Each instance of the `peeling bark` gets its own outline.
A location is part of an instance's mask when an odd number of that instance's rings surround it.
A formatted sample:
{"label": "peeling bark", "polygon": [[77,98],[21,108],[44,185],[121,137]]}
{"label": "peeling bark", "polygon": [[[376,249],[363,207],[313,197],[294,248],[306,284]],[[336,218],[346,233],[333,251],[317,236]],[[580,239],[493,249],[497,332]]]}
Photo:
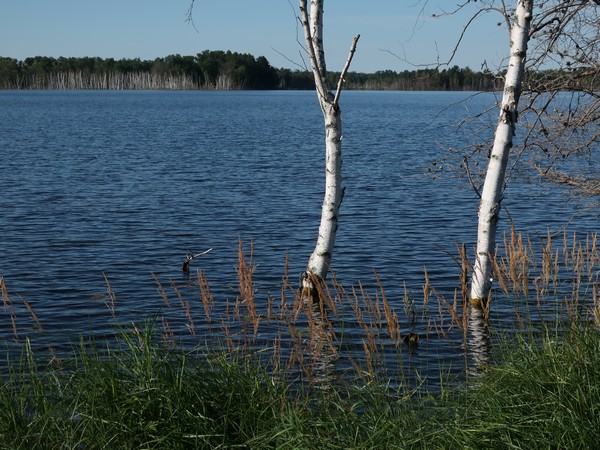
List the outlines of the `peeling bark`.
{"label": "peeling bark", "polygon": [[470,297],[472,306],[485,305],[491,288],[492,278],[491,260],[494,256],[497,226],[503,193],[505,174],[510,150],[513,144],[513,138],[518,117],[517,108],[520,96],[530,27],[532,19],[533,0],[517,0],[517,5],[514,22],[511,30],[510,49],[510,58],[508,64],[505,85],[493,147],[485,178],[479,211],[477,251],[472,280]]}

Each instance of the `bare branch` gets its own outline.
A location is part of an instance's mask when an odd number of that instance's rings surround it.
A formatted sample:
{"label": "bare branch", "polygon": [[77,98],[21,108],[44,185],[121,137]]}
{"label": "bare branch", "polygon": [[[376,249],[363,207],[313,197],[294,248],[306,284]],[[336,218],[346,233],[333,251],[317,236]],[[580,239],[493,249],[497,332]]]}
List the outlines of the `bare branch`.
{"label": "bare branch", "polygon": [[197,254],[193,254],[192,252],[188,252],[185,259],[182,263],[182,269],[184,272],[188,272],[190,263],[193,259],[197,258],[206,254],[212,251],[212,248],[209,248],[209,249]]}
{"label": "bare branch", "polygon": [[481,193],[480,188],[476,186],[469,168],[469,161],[468,159],[465,155],[463,158],[463,167],[465,171],[467,178],[477,197],[481,199]]}
{"label": "bare branch", "polygon": [[[404,62],[409,64],[414,67],[433,67],[437,68],[443,66],[449,66],[456,55],[463,41],[468,30],[476,19],[481,15],[491,12],[496,12],[501,14],[507,25],[508,30],[510,31],[510,18],[506,12],[506,8],[487,7],[483,7],[473,14],[464,26],[458,39],[455,44],[450,56],[446,61],[440,63],[439,52],[436,63],[415,64],[407,59],[405,54],[401,57],[390,50],[380,50],[388,53]],[[442,10],[442,14],[432,14],[432,17],[439,18],[449,15],[453,15],[457,13],[467,5],[471,3],[471,0],[467,0],[463,3],[458,5],[453,11],[447,12]],[[424,9],[427,2],[425,2],[419,14],[424,14]],[[436,52],[437,50],[437,43],[436,45]]]}
{"label": "bare branch", "polygon": [[454,58],[462,42],[467,31],[473,22],[481,15],[490,11],[494,10],[499,11],[494,8],[485,8],[477,11],[469,20],[463,28],[459,37],[449,58],[445,63],[441,64],[438,63],[438,66],[443,65],[449,65]]}
{"label": "bare branch", "polygon": [[583,195],[590,196],[600,196],[600,178],[589,178],[572,176],[555,170],[551,168],[544,169],[536,164],[535,168],[543,177],[554,183],[575,188],[580,191]]}
{"label": "bare branch", "polygon": [[356,35],[354,38],[347,60],[339,78],[333,103],[334,108],[338,108],[339,99],[344,81],[345,81],[345,77],[348,71],[355,52],[357,43],[361,35]]}
{"label": "bare branch", "polygon": [[195,31],[199,33],[199,31],[196,27],[193,18],[193,11],[195,0],[190,0],[190,5],[186,14],[186,22],[190,23],[194,29]]}

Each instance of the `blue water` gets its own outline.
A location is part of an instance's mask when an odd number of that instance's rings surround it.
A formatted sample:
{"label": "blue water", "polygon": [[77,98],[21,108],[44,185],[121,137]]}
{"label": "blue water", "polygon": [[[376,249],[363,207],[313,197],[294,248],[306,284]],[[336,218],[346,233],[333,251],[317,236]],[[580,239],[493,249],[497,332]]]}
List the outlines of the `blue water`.
{"label": "blue water", "polygon": [[[315,243],[324,186],[324,143],[322,117],[314,92],[214,92],[156,91],[94,92],[0,91],[0,270],[14,304],[22,295],[40,317],[44,338],[58,346],[75,340],[80,333],[107,332],[112,319],[107,311],[105,273],[117,297],[119,320],[125,323],[161,312],[165,307],[151,273],[168,286],[170,279],[185,292],[194,283],[183,275],[180,266],[185,253],[214,249],[191,266],[206,273],[217,303],[236,298],[237,240],[253,245],[258,304],[266,304],[268,294],[278,297],[287,254],[292,284],[302,272]],[[475,245],[478,200],[466,179],[454,171],[434,178],[425,175],[432,162],[448,155],[448,149],[468,145],[471,133],[492,133],[491,129],[456,129],[457,122],[495,101],[492,94],[447,93],[399,92],[343,92],[342,101],[344,128],[344,183],[346,190],[332,266],[343,286],[351,287],[361,280],[367,290],[376,286],[373,270],[377,271],[391,303],[401,315],[404,287],[417,302],[422,298],[423,270],[426,265],[432,284],[449,299],[458,284],[459,269],[448,253],[455,255],[455,244],[465,242],[469,250]],[[504,201],[519,229],[535,237],[563,229],[579,205],[524,170],[508,185]],[[426,367],[433,366],[427,359],[460,360],[460,336],[453,344],[433,338],[418,349]],[[581,216],[571,226],[582,232],[595,231],[596,216]],[[6,308],[0,326],[0,337],[7,341],[14,337]],[[344,330],[350,337],[356,324],[347,323]],[[500,233],[509,228],[503,213]],[[425,333],[426,322],[416,330]]]}

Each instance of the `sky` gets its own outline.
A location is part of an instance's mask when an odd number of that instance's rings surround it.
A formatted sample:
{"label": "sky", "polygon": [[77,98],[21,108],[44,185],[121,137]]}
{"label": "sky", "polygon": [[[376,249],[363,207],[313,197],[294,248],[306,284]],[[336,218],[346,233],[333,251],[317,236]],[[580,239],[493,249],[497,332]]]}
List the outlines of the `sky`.
{"label": "sky", "polygon": [[[172,54],[195,55],[205,50],[226,50],[266,57],[274,68],[298,68],[303,65],[301,45],[303,31],[296,26],[297,0],[196,0],[193,12],[193,25],[186,21],[190,0],[0,0],[0,56],[22,60],[30,56],[125,58],[154,59]],[[343,66],[354,36],[361,35],[351,67],[353,71],[373,73],[378,70],[413,70],[420,65],[447,61],[466,23],[477,4],[457,15],[440,17],[444,8],[452,9],[457,0],[327,0],[325,4],[324,25],[324,41],[328,71],[339,71]],[[462,44],[451,64],[480,70],[484,61],[493,70],[501,67],[508,51],[508,35],[505,28],[497,26],[500,16],[489,15],[476,22],[466,33]]]}

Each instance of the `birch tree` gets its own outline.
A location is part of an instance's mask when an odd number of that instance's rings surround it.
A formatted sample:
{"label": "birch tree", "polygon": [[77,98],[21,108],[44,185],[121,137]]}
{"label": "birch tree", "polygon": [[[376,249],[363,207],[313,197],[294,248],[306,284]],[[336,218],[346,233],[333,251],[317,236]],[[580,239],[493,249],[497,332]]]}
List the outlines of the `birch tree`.
{"label": "birch tree", "polygon": [[323,8],[324,0],[310,0],[310,10],[306,0],[299,0],[300,19],[306,43],[306,49],[314,77],[317,97],[324,117],[325,139],[325,191],[316,246],[309,259],[303,279],[302,291],[304,299],[315,299],[317,295],[316,290],[317,284],[326,278],[330,268],[339,219],[339,211],[344,192],[341,175],[342,159],[342,122],[339,101],[345,76],[349,68],[360,36],[355,36],[346,62],[339,79],[334,93],[328,84],[323,39]]}
{"label": "birch tree", "polygon": [[533,0],[518,0],[513,23],[510,32],[510,55],[508,63],[502,100],[491,153],[481,196],[479,211],[477,245],[476,257],[472,277],[470,297],[472,306],[480,307],[487,299],[491,286],[492,261],[496,244],[496,234],[505,180],[505,176],[510,150],[512,146],[518,117],[518,105],[521,93],[530,27],[533,15]]}
{"label": "birch tree", "polygon": [[[309,259],[306,270],[302,277],[302,295],[305,300],[317,299],[317,285],[324,280],[329,272],[339,219],[339,211],[344,192],[341,175],[342,159],[342,123],[339,102],[346,75],[349,69],[360,35],[354,37],[346,62],[342,70],[334,92],[328,83],[323,38],[323,26],[324,0],[310,0],[310,8],[307,0],[299,0],[299,19],[302,25],[306,48],[314,79],[317,97],[324,117],[325,139],[325,191],[316,246]],[[192,12],[195,0],[191,0],[187,15],[192,24]]]}

